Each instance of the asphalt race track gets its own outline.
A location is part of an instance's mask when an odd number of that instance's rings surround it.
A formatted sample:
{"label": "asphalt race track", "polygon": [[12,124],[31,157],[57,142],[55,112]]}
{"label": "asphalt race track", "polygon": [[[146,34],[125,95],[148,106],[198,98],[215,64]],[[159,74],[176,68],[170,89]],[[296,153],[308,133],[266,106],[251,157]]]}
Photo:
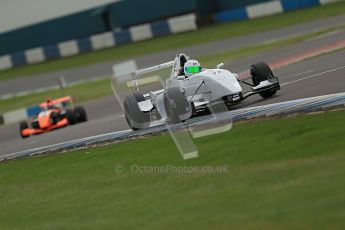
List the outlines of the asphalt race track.
{"label": "asphalt race track", "polygon": [[[275,75],[279,77],[283,89],[273,98],[266,100],[262,100],[259,96],[255,96],[248,99],[240,104],[233,107],[235,109],[286,101],[308,97],[344,92],[345,90],[345,51],[341,50],[333,53],[321,56],[288,66],[274,71]],[[18,124],[0,126],[0,153],[1,155],[49,145],[81,138],[128,129],[125,120],[119,107],[114,97],[109,97],[84,103],[89,115],[89,121],[86,123],[68,127],[45,134],[31,137],[27,139],[21,139],[19,135]],[[227,66],[234,72],[239,72],[244,70],[251,64],[259,60],[263,60],[269,63],[282,58],[290,56],[301,51],[332,43],[340,39],[345,37],[344,31],[339,32],[308,41],[296,44],[289,47],[280,49],[246,58],[231,63]]]}
{"label": "asphalt race track", "polygon": [[[140,68],[155,65],[160,62],[170,61],[178,52],[185,52],[193,57],[215,54],[219,52],[234,50],[262,43],[305,34],[338,26],[344,25],[345,19],[345,15],[340,15],[334,17],[292,26],[280,29],[228,39],[177,49],[147,55],[143,55],[135,58]],[[0,84],[0,96],[8,94],[17,93],[22,91],[38,89],[44,87],[48,87],[57,84],[58,79],[63,75],[68,83],[93,78],[98,76],[109,75],[112,73],[111,68],[114,63],[113,61],[95,64],[83,67],[68,69],[56,72],[42,74],[5,81]],[[309,47],[300,46],[299,49],[305,49]]]}
{"label": "asphalt race track", "polygon": [[[297,113],[305,113],[316,112],[322,110],[331,110],[338,109],[340,105],[343,108],[345,104],[345,93],[338,93],[287,101],[264,105],[232,110],[226,112],[218,113],[216,116],[208,114],[202,116],[194,117],[184,122],[175,124],[171,124],[168,126],[161,122],[155,122],[148,128],[136,131],[126,130],[92,136],[60,143],[22,151],[3,155],[0,155],[0,161],[9,160],[23,157],[49,153],[62,152],[83,148],[83,149],[87,148],[87,151],[92,151],[89,148],[106,144],[127,141],[131,139],[135,139],[152,136],[161,133],[166,133],[172,130],[188,128],[190,130],[194,130],[190,133],[196,138],[205,135],[204,127],[208,127],[207,131],[210,131],[209,127],[212,125],[216,133],[229,131],[229,126],[226,126],[230,122],[236,122],[256,118],[276,116],[287,115]],[[181,155],[185,159],[195,158],[197,156],[195,151]],[[215,123],[219,124],[214,128]],[[220,126],[222,127],[220,131]]]}
{"label": "asphalt race track", "polygon": [[[258,96],[252,97],[238,105],[234,106],[233,109],[242,108],[273,103],[302,98],[344,92],[345,86],[344,76],[345,66],[345,51],[339,51],[331,54],[325,55],[282,68],[276,71],[275,74],[280,77],[282,89],[275,97],[267,100],[263,100]],[[86,123],[57,130],[53,132],[38,136],[34,136],[27,139],[21,139],[18,130],[18,124],[8,125],[0,127],[0,138],[1,154],[5,154],[58,143],[105,133],[128,129],[124,118],[113,96],[99,100],[89,102],[84,104],[89,114],[90,121]]]}

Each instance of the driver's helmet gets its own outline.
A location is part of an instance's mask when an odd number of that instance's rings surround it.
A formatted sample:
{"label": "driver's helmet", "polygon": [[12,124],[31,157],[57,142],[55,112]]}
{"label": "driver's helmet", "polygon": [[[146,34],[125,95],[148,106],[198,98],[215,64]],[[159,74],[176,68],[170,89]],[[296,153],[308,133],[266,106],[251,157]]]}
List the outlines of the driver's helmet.
{"label": "driver's helmet", "polygon": [[187,61],[184,65],[184,73],[186,77],[189,77],[193,75],[202,71],[202,68],[200,64],[197,60],[191,60]]}
{"label": "driver's helmet", "polygon": [[46,105],[47,109],[51,109],[53,106],[53,100],[51,98],[47,98],[46,101]]}

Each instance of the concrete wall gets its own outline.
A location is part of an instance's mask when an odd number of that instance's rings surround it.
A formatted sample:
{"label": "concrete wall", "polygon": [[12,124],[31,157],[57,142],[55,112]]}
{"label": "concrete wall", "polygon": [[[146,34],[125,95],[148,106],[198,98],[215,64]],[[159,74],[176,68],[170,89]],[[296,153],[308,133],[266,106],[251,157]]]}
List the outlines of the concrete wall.
{"label": "concrete wall", "polygon": [[0,0],[0,34],[6,32],[20,28],[38,23],[57,18],[75,13],[106,4],[116,2],[121,0]]}
{"label": "concrete wall", "polygon": [[196,30],[197,29],[196,16],[194,13],[188,14],[144,24],[133,26],[121,31],[111,31],[93,35],[77,39],[73,39],[66,41],[51,44],[47,46],[39,47],[22,51],[9,55],[0,56],[0,70],[8,69],[19,66],[42,62],[49,60],[77,55],[83,53],[107,48],[135,42],[173,34]]}
{"label": "concrete wall", "polygon": [[[113,2],[108,5],[94,8],[59,18],[50,20],[5,33],[0,34],[0,70],[28,64],[36,63],[57,58],[66,57],[82,53],[151,38],[178,32],[182,32],[179,20],[172,24],[172,20],[167,18],[191,13],[195,16],[188,19],[187,30],[196,30],[195,17],[201,18],[211,14],[216,22],[250,19],[307,7],[336,2],[337,0],[248,0],[241,1],[227,0],[125,0],[113,3],[117,0],[29,0],[38,5],[28,7],[28,12],[33,13],[29,9],[39,6],[39,9],[44,9],[47,3],[40,5],[40,1],[56,3],[48,8],[54,8],[57,2],[65,3],[69,2],[74,10],[81,9],[97,3]],[[17,2],[20,0],[1,0],[0,5],[0,13],[9,1]],[[49,16],[58,15],[57,12],[70,12],[64,8],[56,6],[55,14]],[[121,31],[111,29],[121,27]],[[25,19],[23,15],[17,18]],[[23,5],[17,9],[23,9]],[[32,21],[29,16],[28,22]],[[245,6],[242,4],[250,4]]]}
{"label": "concrete wall", "polygon": [[0,37],[0,55],[10,53],[14,53],[25,50],[57,43],[59,42],[87,36],[94,34],[101,33],[109,30],[102,13],[98,13],[97,9],[93,9],[84,11],[60,18],[46,21],[37,24],[1,34]]}
{"label": "concrete wall", "polygon": [[143,23],[150,22],[156,20],[160,20],[165,18],[197,11],[196,0],[136,0],[126,0],[110,5],[110,13],[112,17],[112,22],[114,27],[118,27],[125,28],[129,26],[137,25]]}
{"label": "concrete wall", "polygon": [[342,0],[269,0],[271,1],[266,1],[258,3],[236,8],[222,11],[214,15],[214,20],[217,22],[224,22],[241,20],[252,19],[280,13],[287,12],[293,10],[301,9],[309,7],[317,6],[336,2]]}

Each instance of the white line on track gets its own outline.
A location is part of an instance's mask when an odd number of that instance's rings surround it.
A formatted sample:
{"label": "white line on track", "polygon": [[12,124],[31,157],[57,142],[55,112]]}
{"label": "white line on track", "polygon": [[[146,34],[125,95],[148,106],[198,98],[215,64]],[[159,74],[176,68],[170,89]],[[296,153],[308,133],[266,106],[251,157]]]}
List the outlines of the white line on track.
{"label": "white line on track", "polygon": [[313,69],[311,70],[304,71],[293,75],[291,75],[295,77],[298,76],[310,73],[316,70]]}
{"label": "white line on track", "polygon": [[328,73],[337,71],[345,68],[345,66],[343,66],[333,69],[322,72],[315,74],[302,78],[288,82],[281,84],[281,86],[287,85],[301,81],[312,78]]}

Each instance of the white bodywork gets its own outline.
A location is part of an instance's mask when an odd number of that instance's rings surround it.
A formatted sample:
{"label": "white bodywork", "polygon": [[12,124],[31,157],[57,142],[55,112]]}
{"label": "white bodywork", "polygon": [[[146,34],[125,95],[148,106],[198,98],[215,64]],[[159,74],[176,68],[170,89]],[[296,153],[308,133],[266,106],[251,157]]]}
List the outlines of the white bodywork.
{"label": "white bodywork", "polygon": [[[132,79],[137,79],[142,75],[168,68],[172,68],[170,78],[166,80],[166,88],[158,91],[152,91],[144,95],[146,101],[140,102],[138,103],[139,107],[142,112],[150,112],[156,108],[161,118],[165,119],[166,115],[163,97],[164,93],[167,88],[177,87],[182,90],[188,101],[193,102],[196,109],[207,106],[209,103],[221,100],[225,97],[231,97],[233,101],[240,100],[243,90],[237,79],[238,75],[222,68],[224,64],[222,63],[218,65],[216,69],[203,69],[203,71],[190,77],[185,77],[181,71],[181,67],[183,70],[183,60],[189,60],[188,56],[184,54],[178,54],[174,61],[169,62],[137,71],[132,74]],[[256,88],[266,87],[270,84],[269,80],[261,83]],[[139,91],[138,81],[134,80],[133,84],[137,89]]]}
{"label": "white bodywork", "polygon": [[[183,89],[185,95],[188,101],[193,101],[195,108],[206,105],[210,102],[220,100],[222,97],[232,95],[239,95],[243,91],[237,79],[237,75],[227,70],[221,69],[222,64],[218,65],[216,69],[203,69],[203,71],[188,78],[180,74],[183,65],[181,62],[181,57],[185,57],[187,61],[188,59],[187,55],[183,54],[178,54],[174,61],[169,62],[159,65],[137,71],[134,75],[138,76],[172,67],[170,78],[166,80],[166,88],[177,87]],[[146,100],[138,103],[140,110],[144,112],[148,112],[156,108],[162,119],[166,119],[166,114],[163,100],[163,96],[165,89],[150,92],[144,95]]]}
{"label": "white bodywork", "polygon": [[242,89],[236,78],[237,77],[228,70],[218,69],[207,69],[203,71],[188,78],[184,78],[180,80],[171,78],[167,80],[166,85],[167,88],[178,87],[184,89],[186,98],[190,100],[192,96],[194,101],[196,102],[201,101],[215,101],[225,96],[242,93]]}

